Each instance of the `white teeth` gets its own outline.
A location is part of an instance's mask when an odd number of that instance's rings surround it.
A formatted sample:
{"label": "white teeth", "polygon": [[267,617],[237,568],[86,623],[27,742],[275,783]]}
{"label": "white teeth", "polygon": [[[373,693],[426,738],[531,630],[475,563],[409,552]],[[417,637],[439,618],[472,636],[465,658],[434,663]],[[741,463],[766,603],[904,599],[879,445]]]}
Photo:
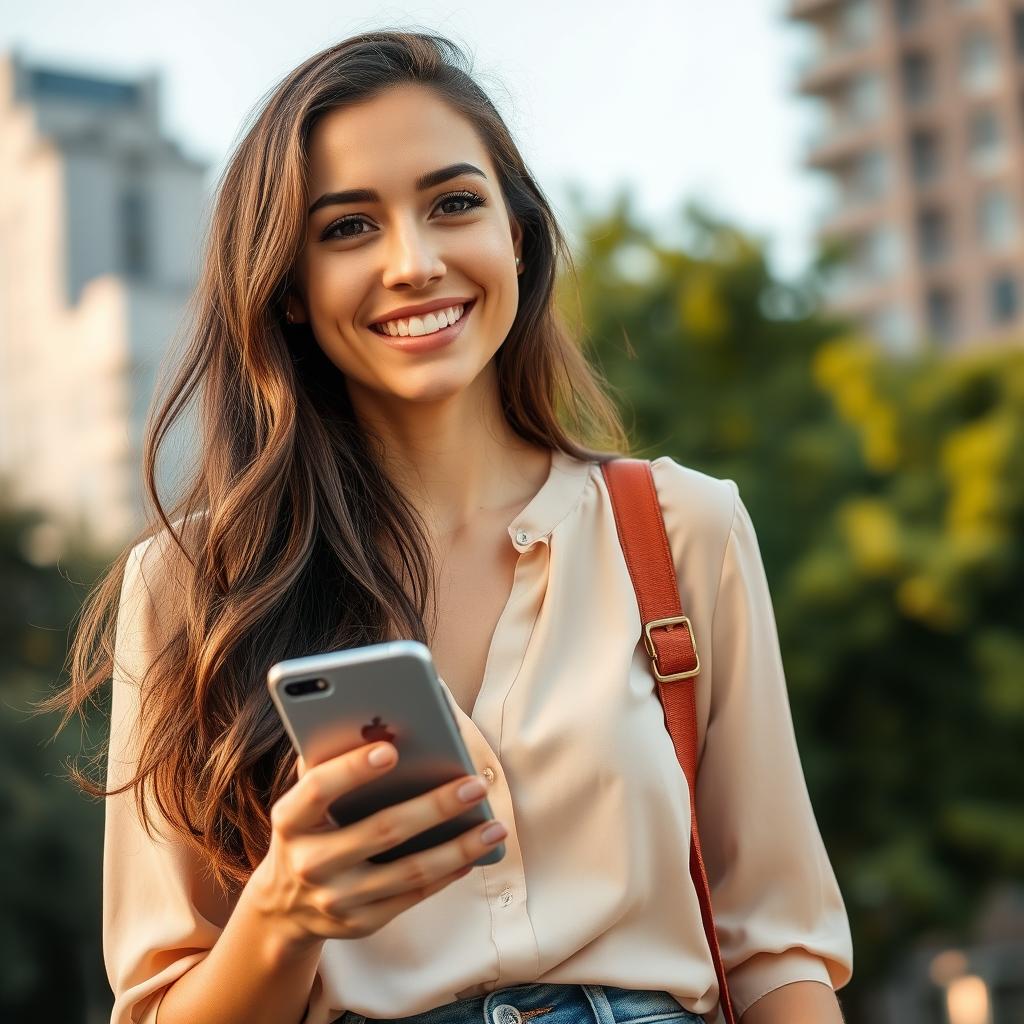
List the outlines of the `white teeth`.
{"label": "white teeth", "polygon": [[441,310],[433,311],[426,315],[388,321],[377,326],[384,332],[394,337],[401,336],[421,336],[433,333],[456,322],[463,315],[465,308],[462,304]]}

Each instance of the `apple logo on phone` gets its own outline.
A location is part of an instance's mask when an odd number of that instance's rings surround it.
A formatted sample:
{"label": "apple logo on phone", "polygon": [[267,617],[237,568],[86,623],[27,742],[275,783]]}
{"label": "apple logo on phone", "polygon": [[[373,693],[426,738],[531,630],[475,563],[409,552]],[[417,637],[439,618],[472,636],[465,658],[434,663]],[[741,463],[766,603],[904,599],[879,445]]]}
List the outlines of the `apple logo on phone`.
{"label": "apple logo on phone", "polygon": [[363,726],[361,733],[364,739],[368,742],[373,742],[384,741],[393,742],[395,738],[395,734],[383,724],[380,716],[375,716],[371,724]]}

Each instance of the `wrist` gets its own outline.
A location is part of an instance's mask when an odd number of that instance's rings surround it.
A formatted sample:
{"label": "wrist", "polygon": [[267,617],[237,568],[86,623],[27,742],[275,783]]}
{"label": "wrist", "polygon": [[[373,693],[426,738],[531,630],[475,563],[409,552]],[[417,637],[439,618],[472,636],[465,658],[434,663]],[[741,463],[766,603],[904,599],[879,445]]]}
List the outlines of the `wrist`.
{"label": "wrist", "polygon": [[267,861],[263,861],[253,872],[239,897],[239,904],[246,903],[242,911],[252,916],[265,939],[264,950],[272,965],[282,965],[310,960],[319,961],[324,939],[302,928],[275,908],[265,871],[260,871]]}

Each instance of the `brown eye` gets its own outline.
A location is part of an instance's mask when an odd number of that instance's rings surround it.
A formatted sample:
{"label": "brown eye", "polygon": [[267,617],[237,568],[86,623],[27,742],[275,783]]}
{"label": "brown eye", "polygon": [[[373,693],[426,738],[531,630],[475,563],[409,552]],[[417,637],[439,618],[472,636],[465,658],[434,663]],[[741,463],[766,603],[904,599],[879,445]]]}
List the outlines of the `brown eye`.
{"label": "brown eye", "polygon": [[450,202],[463,202],[469,204],[466,209],[454,211],[456,214],[466,212],[470,209],[483,205],[485,201],[482,197],[468,190],[460,192],[447,194],[439,199],[438,206],[444,205]]}
{"label": "brown eye", "polygon": [[[463,190],[456,192],[451,192],[439,197],[435,208],[439,208],[449,203],[464,203],[468,205],[464,208],[443,214],[449,217],[463,214],[474,208],[485,205],[486,200],[471,190]],[[343,229],[350,224],[358,224],[367,223],[366,217],[354,214],[340,218],[329,225],[322,234],[320,240],[344,240],[356,238],[368,233],[364,231],[345,233]]]}
{"label": "brown eye", "polygon": [[330,238],[336,238],[345,239],[357,237],[367,232],[334,234],[335,230],[343,228],[351,224],[358,224],[365,223],[364,218],[356,215],[345,217],[334,222],[326,229],[321,237],[321,240],[326,240]]}

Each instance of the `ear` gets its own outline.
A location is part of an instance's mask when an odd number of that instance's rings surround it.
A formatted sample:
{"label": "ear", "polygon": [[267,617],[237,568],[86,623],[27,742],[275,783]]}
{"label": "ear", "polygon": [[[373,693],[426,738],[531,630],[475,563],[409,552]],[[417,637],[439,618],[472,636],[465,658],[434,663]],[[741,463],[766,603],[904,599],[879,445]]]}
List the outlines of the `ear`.
{"label": "ear", "polygon": [[291,312],[291,318],[288,323],[303,323],[309,321],[308,312],[304,303],[299,295],[293,289],[288,292],[283,303],[283,312],[287,320],[287,314]]}
{"label": "ear", "polygon": [[[522,245],[523,237],[523,233],[518,221],[509,213],[509,222],[514,251],[514,256],[523,258]],[[517,273],[521,273],[523,268],[522,261],[517,266]]]}

